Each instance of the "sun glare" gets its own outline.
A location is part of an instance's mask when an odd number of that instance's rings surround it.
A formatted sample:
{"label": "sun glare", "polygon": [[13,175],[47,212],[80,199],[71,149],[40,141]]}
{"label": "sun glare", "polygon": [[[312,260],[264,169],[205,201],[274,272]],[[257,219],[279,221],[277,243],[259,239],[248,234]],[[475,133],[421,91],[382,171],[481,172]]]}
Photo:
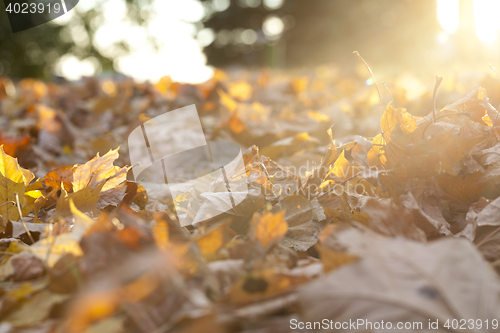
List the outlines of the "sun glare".
{"label": "sun glare", "polygon": [[498,38],[499,30],[500,26],[498,22],[498,15],[500,12],[500,1],[496,0],[474,0],[474,15],[476,34],[481,41],[490,43],[496,41]]}
{"label": "sun glare", "polygon": [[451,34],[455,32],[458,27],[459,23],[459,0],[437,0],[437,13],[439,21],[442,27],[447,33]]}

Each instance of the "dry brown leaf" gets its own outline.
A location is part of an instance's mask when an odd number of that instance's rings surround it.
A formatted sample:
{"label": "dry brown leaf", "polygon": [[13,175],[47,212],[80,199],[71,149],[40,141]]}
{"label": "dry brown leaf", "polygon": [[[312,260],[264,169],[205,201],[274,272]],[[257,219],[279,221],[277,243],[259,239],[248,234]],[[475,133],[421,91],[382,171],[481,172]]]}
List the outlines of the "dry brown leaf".
{"label": "dry brown leaf", "polygon": [[96,206],[99,198],[99,194],[105,183],[106,182],[102,182],[94,187],[87,187],[80,190],[72,193],[67,193],[63,188],[55,210],[51,218],[53,220],[63,217],[71,216],[72,214],[70,207],[70,202],[73,201],[77,209],[83,212],[92,212],[97,214],[97,210]]}
{"label": "dry brown leaf", "polygon": [[51,171],[44,176],[43,180],[44,184],[53,188],[51,189],[57,189],[61,188],[61,184],[63,184],[66,191],[70,191],[73,187],[72,183],[73,181],[73,172],[74,168],[70,166],[65,166],[67,167],[62,167]]}
{"label": "dry brown leaf", "polygon": [[471,174],[464,174],[456,176],[448,174],[443,174],[436,176],[437,181],[443,192],[450,196],[457,201],[468,205],[477,201],[482,195],[488,185],[486,182],[478,183],[477,181],[481,176],[481,172],[476,172]]}
{"label": "dry brown leaf", "polygon": [[228,242],[235,236],[235,232],[230,229],[225,220],[223,223],[207,230],[204,234],[196,238],[196,243],[200,249],[202,256],[213,255],[218,251]]}
{"label": "dry brown leaf", "polygon": [[0,214],[6,219],[14,220],[15,221],[20,219],[19,215],[17,205],[8,202],[16,202],[16,193],[22,206],[25,202],[24,194],[26,186],[33,180],[34,176],[30,171],[20,167],[16,159],[6,154],[3,149],[3,146],[0,146],[0,203],[4,204],[0,208]]}
{"label": "dry brown leaf", "polygon": [[[350,230],[341,233],[338,237],[349,253],[360,256],[362,260],[332,272],[324,278],[303,287],[300,292],[301,315],[307,321],[320,321],[325,318],[337,322],[347,321],[358,318],[373,322],[391,322],[394,328],[397,322],[422,322],[424,330],[429,319],[434,322],[437,318],[442,325],[449,319],[471,318],[491,321],[500,315],[500,283],[496,275],[470,242],[465,239],[447,238],[429,243],[417,243],[402,238],[390,239],[372,234]],[[362,325],[361,330],[367,329]]]}

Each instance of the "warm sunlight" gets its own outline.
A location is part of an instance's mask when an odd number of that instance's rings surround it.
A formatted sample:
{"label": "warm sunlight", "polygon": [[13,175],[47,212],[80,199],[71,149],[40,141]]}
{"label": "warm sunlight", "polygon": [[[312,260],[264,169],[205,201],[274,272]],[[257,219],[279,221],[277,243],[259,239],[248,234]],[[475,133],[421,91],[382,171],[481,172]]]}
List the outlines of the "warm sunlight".
{"label": "warm sunlight", "polygon": [[[488,43],[495,42],[498,38],[500,25],[498,22],[497,16],[500,11],[500,1],[496,0],[473,0],[473,7],[475,27],[476,34],[479,40]],[[437,14],[440,25],[448,34],[454,33],[457,29],[459,25],[459,0],[437,0]]]}
{"label": "warm sunlight", "polygon": [[498,37],[499,30],[498,15],[500,12],[500,1],[496,0],[474,0],[474,14],[476,34],[481,41],[490,43],[496,41]]}
{"label": "warm sunlight", "polygon": [[455,32],[458,27],[459,23],[459,0],[437,0],[437,13],[439,21],[442,27],[447,33],[451,34]]}

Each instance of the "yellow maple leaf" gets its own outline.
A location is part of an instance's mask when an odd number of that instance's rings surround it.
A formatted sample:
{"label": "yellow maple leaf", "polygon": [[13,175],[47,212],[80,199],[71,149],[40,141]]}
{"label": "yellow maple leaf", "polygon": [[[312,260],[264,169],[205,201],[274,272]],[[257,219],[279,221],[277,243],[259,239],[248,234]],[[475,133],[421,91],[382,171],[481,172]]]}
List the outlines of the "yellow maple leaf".
{"label": "yellow maple leaf", "polygon": [[160,220],[154,225],[153,230],[153,234],[154,240],[159,249],[165,251],[168,249],[169,245],[169,231],[167,222],[164,220]]}
{"label": "yellow maple leaf", "polygon": [[379,134],[373,138],[372,142],[373,146],[372,147],[367,154],[368,161],[370,166],[374,166],[380,163],[382,163],[384,166],[387,161],[387,159],[384,155],[384,148],[386,143],[382,135],[383,134]]}
{"label": "yellow maple leaf", "polygon": [[352,167],[350,162],[345,158],[345,150],[342,150],[342,152],[335,162],[333,167],[330,172],[342,179],[348,178],[353,175],[350,174],[351,170],[349,169]]}
{"label": "yellow maple leaf", "polygon": [[[26,188],[26,185],[34,179],[34,175],[30,171],[19,166],[17,159],[12,157],[5,153],[2,145],[0,148],[0,204],[8,202],[16,202],[16,193],[19,197],[20,205],[24,205],[25,201],[24,193]],[[6,204],[0,207],[0,214],[6,219],[16,221],[20,219],[17,207],[13,204]]]}
{"label": "yellow maple leaf", "polygon": [[398,124],[404,133],[409,134],[417,129],[417,118],[412,116],[403,108],[397,108],[397,109],[392,106],[392,102],[390,102],[385,111],[381,119],[381,129],[383,137],[388,143],[391,139],[391,134]]}
{"label": "yellow maple leaf", "polygon": [[30,171],[19,166],[17,159],[5,153],[4,149],[2,144],[0,147],[0,173],[5,177],[17,183],[23,182],[26,185],[34,179],[34,175]]}
{"label": "yellow maple leaf", "polygon": [[87,187],[93,187],[104,180],[108,179],[102,190],[103,191],[113,188],[125,181],[128,168],[125,167],[121,168],[113,165],[113,162],[119,157],[118,148],[114,150],[111,150],[102,157],[98,155],[91,160],[84,164],[75,166],[72,183],[74,192],[76,192]]}

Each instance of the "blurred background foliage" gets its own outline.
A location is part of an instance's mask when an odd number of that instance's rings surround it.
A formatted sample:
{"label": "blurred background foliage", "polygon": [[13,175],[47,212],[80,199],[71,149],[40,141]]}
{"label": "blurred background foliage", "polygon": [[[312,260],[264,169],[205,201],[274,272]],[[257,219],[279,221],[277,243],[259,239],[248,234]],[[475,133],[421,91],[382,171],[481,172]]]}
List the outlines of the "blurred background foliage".
{"label": "blurred background foliage", "polygon": [[[314,66],[334,62],[353,68],[357,61],[351,54],[356,49],[374,66],[380,69],[397,63],[401,67],[416,69],[425,66],[431,70],[453,63],[480,63],[483,67],[490,62],[497,63],[499,57],[498,42],[484,44],[474,34],[472,14],[474,10],[472,0],[460,0],[460,23],[456,33],[443,33],[436,10],[437,0],[330,0],[174,0],[81,0],[76,8],[57,20],[13,35],[5,11],[0,12],[0,75],[7,75],[15,79],[30,77],[52,79],[54,75],[74,79],[87,75],[121,72],[139,79],[155,79],[168,74],[181,81],[202,81],[207,78],[206,63],[213,66],[280,67]],[[189,75],[175,74],[175,66],[180,73],[194,72]],[[193,47],[203,51],[196,57]],[[167,21],[178,20],[179,25],[172,25]],[[161,16],[173,11],[175,16]],[[170,67],[159,65],[163,62],[170,63]],[[191,46],[183,48],[189,40]]]}

